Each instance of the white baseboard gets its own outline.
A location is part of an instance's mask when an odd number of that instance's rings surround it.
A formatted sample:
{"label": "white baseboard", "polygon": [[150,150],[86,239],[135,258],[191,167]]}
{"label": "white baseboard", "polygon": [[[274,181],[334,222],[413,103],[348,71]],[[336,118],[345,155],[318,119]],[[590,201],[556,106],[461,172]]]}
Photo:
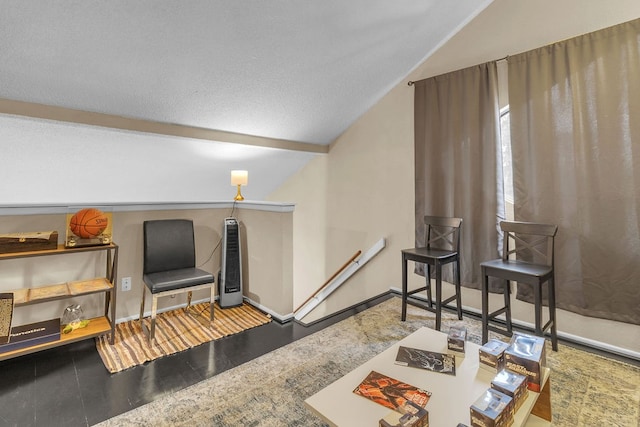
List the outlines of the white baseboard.
{"label": "white baseboard", "polygon": [[294,317],[294,313],[290,313],[283,316],[264,306],[256,302],[245,296],[243,297],[245,301],[260,310],[268,314],[279,322],[284,323],[291,321]]}

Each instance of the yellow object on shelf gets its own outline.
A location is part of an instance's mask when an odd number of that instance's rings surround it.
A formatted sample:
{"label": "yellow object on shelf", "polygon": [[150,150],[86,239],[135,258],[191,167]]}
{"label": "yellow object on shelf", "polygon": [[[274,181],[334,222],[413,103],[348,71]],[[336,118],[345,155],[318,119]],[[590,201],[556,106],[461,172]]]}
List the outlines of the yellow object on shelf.
{"label": "yellow object on shelf", "polygon": [[82,328],[87,327],[90,321],[88,320],[80,320],[82,321],[73,322],[65,326],[62,331],[65,334],[71,333],[72,331]]}

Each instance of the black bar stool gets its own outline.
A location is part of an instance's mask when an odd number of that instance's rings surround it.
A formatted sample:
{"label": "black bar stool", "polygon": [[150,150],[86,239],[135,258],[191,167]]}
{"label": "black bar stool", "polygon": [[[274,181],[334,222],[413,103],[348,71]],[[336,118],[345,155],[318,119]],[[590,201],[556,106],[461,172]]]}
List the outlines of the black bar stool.
{"label": "black bar stool", "polygon": [[[401,320],[406,321],[406,313],[407,303],[435,312],[436,316],[435,330],[441,330],[441,307],[455,309],[461,321],[462,313],[460,283],[460,258],[459,254],[460,230],[462,222],[461,218],[425,216],[424,220],[426,227],[425,247],[406,249],[402,250],[402,309]],[[425,286],[411,291],[407,289],[407,261],[412,261],[425,264]],[[455,294],[443,301],[441,288],[442,274],[442,266],[453,262],[454,270]],[[413,300],[409,301],[407,296],[415,294],[427,290],[427,305],[423,304]],[[435,267],[435,279],[436,289],[435,308],[432,296],[430,268]],[[454,299],[457,307],[448,306]]]}
{"label": "black bar stool", "polygon": [[[554,240],[557,230],[557,225],[522,222],[503,221],[499,224],[504,233],[504,238],[502,258],[481,263],[482,277],[482,343],[487,343],[489,330],[508,335],[512,335],[512,327],[510,293],[510,281],[532,285],[535,293],[535,334],[543,337],[546,330],[550,329],[553,350],[557,352],[557,339],[554,270]],[[488,299],[489,294],[488,283],[490,276],[504,279],[504,307],[500,309],[490,313]],[[542,327],[542,288],[546,281],[548,288],[549,321]],[[504,326],[496,317],[504,313],[505,317]],[[515,254],[515,259],[510,259],[511,254]],[[512,238],[514,243],[512,249],[511,244]]]}

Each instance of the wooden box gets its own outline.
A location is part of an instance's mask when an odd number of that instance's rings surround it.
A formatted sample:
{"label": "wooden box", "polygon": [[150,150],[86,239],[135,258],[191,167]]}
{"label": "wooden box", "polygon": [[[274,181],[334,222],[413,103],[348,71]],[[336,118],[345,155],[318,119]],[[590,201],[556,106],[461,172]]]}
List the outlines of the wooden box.
{"label": "wooden box", "polygon": [[58,231],[45,231],[43,232],[22,232],[6,234],[0,234],[0,253],[8,253],[34,251],[45,250],[52,250],[57,248],[58,242]]}

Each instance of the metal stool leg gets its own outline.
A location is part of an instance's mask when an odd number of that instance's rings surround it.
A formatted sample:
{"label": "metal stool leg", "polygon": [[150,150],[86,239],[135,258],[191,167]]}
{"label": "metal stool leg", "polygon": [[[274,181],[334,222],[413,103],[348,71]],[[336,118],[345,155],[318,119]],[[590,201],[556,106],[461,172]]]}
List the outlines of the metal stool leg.
{"label": "metal stool leg", "polygon": [[157,303],[158,299],[156,295],[153,295],[152,301],[151,318],[150,328],[149,341],[152,345],[153,344],[155,336],[156,317],[157,311]]}
{"label": "metal stool leg", "polygon": [[209,320],[213,322],[213,307],[215,303],[216,299],[216,294],[215,296],[216,288],[214,285],[211,285],[211,298],[209,301]]}
{"label": "metal stool leg", "polygon": [[145,302],[146,290],[147,290],[145,285],[143,288],[142,303],[141,301],[140,312],[139,321],[141,322],[143,321],[144,311]]}

